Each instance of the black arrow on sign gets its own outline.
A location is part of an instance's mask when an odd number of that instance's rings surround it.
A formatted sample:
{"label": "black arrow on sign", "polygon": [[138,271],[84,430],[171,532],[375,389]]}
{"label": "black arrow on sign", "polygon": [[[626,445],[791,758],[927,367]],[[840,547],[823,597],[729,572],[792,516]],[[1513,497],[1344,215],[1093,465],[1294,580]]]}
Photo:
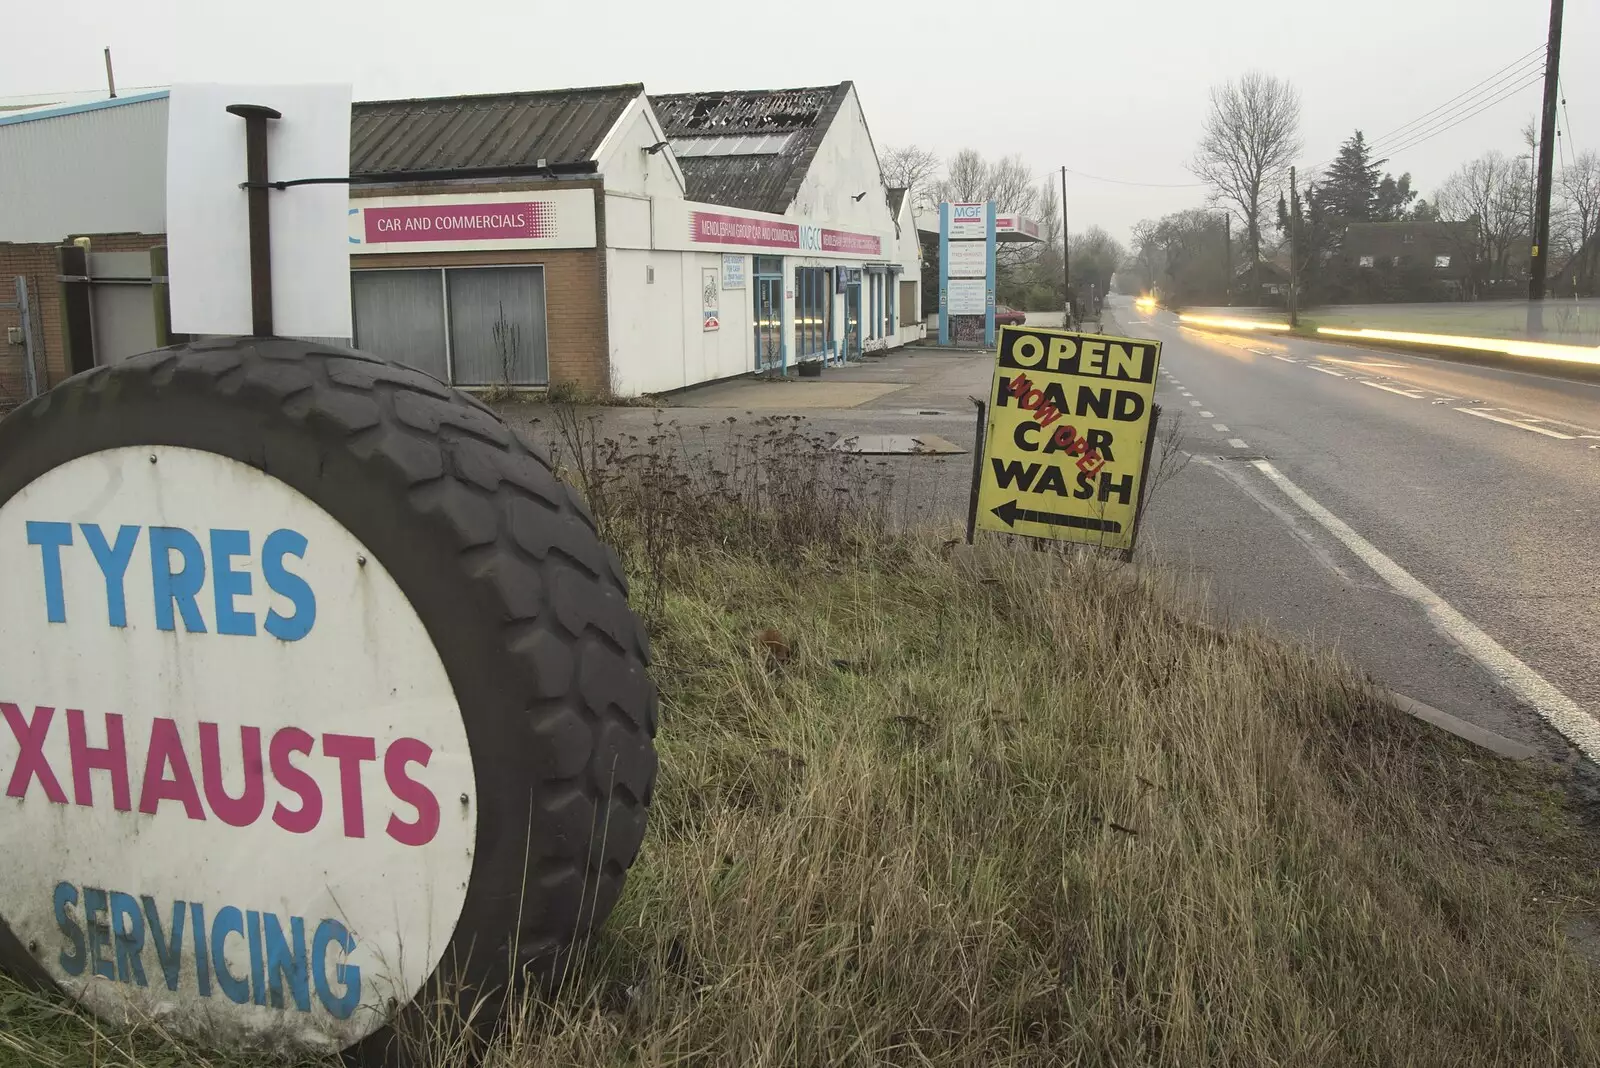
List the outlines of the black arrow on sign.
{"label": "black arrow on sign", "polygon": [[1017,520],[1049,525],[1115,533],[1120,533],[1121,525],[1119,521],[1030,510],[1020,508],[1014,499],[992,509],[993,513],[1009,526],[1014,526]]}

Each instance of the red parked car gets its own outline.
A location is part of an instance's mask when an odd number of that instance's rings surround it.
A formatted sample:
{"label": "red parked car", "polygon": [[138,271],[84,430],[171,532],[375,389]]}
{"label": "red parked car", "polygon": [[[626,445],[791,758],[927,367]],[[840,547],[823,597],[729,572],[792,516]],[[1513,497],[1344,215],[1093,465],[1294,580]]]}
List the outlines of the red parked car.
{"label": "red parked car", "polygon": [[1020,326],[1025,324],[1025,313],[1005,306],[997,306],[995,313],[995,323],[996,327],[1009,325],[1014,326]]}

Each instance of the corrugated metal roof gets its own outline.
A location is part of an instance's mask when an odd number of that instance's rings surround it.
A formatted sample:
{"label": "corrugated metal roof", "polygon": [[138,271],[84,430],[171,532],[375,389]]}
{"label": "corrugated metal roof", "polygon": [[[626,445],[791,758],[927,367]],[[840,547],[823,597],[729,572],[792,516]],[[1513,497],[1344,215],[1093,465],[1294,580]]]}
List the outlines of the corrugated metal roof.
{"label": "corrugated metal roof", "polygon": [[61,100],[28,104],[0,105],[0,125],[10,125],[44,119],[55,118],[141,103],[167,98],[170,91],[163,89],[119,97],[98,97],[74,102]]}
{"label": "corrugated metal roof", "polygon": [[781,152],[768,155],[678,156],[690,200],[781,214],[792,204],[822,139],[853,86],[847,81],[831,86],[768,90],[729,91],[651,96],[651,103],[669,139],[786,133],[794,134]]}
{"label": "corrugated metal roof", "polygon": [[551,166],[589,161],[628,104],[643,92],[642,84],[609,86],[519,93],[359,102],[353,104],[351,126],[351,175],[403,177],[411,173],[533,166],[542,158]]}
{"label": "corrugated metal roof", "polygon": [[0,242],[58,242],[73,234],[131,232],[157,234],[166,231],[166,203],[168,100],[165,94],[117,98],[113,106],[38,113],[16,113],[0,124]]}

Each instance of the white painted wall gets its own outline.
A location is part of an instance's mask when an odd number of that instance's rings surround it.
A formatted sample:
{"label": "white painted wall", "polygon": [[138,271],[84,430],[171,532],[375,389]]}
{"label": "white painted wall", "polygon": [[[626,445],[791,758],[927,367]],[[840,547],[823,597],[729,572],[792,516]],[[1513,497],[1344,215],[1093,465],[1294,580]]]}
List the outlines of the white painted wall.
{"label": "white painted wall", "polygon": [[[891,257],[893,262],[905,265],[905,269],[897,277],[896,285],[898,290],[899,281],[912,281],[920,301],[920,284],[921,254],[910,194],[903,198],[898,218],[899,232]],[[895,340],[898,345],[922,339],[927,335],[921,319],[908,326],[899,326]],[[897,292],[896,322],[902,318],[899,297]]]}
{"label": "white painted wall", "polygon": [[[853,86],[821,142],[788,214],[796,217],[823,220],[823,224],[837,228],[893,235],[893,221],[890,215],[879,160],[855,91]],[[859,201],[854,200],[854,195],[863,191],[867,194]]]}
{"label": "white painted wall", "polygon": [[[701,269],[715,269],[721,280],[721,254],[623,249],[612,248],[607,255],[608,297],[613,388],[624,396],[664,392],[753,371],[753,294],[748,276],[744,289],[722,290],[719,297],[720,328],[711,332],[703,329]],[[654,267],[654,282],[648,281],[650,267]]]}
{"label": "white painted wall", "polygon": [[608,187],[605,197],[605,221],[607,245],[612,248],[635,249],[649,249],[651,245],[651,228],[652,200],[640,196],[613,192]]}
{"label": "white painted wall", "polygon": [[645,149],[666,139],[647,99],[642,92],[624,111],[594,157],[607,189],[650,197],[684,199],[685,189],[682,174],[669,146],[652,155]]}

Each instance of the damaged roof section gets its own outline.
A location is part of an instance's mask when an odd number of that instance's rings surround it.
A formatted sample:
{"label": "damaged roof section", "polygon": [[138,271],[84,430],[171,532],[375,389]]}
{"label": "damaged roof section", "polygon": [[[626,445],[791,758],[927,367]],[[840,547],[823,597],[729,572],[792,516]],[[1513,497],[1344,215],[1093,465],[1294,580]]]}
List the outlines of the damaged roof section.
{"label": "damaged roof section", "polygon": [[711,92],[654,96],[650,99],[685,177],[687,195],[691,200],[782,215],[794,201],[824,135],[852,89],[851,81],[830,86],[767,90]]}
{"label": "damaged roof section", "polygon": [[644,91],[641,84],[516,93],[356,102],[351,115],[351,175],[405,178],[409,174],[535,168],[541,159],[550,166],[573,165],[590,160],[627,105]]}

